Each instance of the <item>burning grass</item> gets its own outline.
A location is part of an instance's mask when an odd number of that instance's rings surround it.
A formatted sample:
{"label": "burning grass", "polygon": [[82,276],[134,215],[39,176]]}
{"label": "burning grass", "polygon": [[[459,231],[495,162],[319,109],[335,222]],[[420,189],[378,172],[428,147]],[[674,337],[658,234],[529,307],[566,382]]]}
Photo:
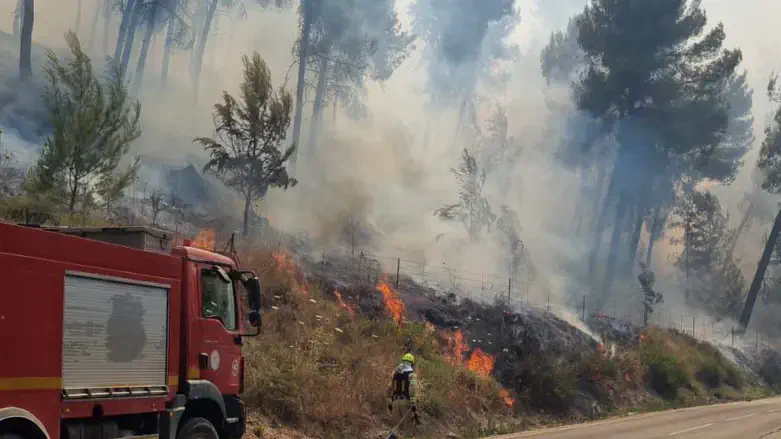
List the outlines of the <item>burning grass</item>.
{"label": "burning grass", "polygon": [[[390,421],[386,393],[392,371],[405,351],[415,352],[421,389],[418,406],[423,422],[419,437],[441,437],[452,431],[468,438],[515,431],[533,425],[582,420],[617,413],[742,398],[753,392],[744,374],[711,346],[674,332],[650,329],[615,347],[592,343],[588,349],[549,349],[532,343],[511,328],[489,331],[502,334],[493,338],[493,345],[473,339],[474,347],[466,341],[474,328],[443,330],[430,323],[409,321],[406,307],[400,296],[384,278],[371,288],[356,289],[311,284],[290,253],[281,251],[252,254],[245,258],[263,280],[265,313],[262,336],[248,341],[245,397],[254,416],[292,428],[312,438],[369,438],[387,434]],[[499,321],[523,328],[533,323],[514,323],[517,317],[501,309],[469,307],[469,313],[479,312],[480,325],[493,325],[493,312]],[[510,354],[503,344],[524,352]],[[264,432],[264,437],[278,437]]]}
{"label": "burning grass", "polygon": [[[386,393],[393,370],[406,350],[414,352],[418,359],[417,369],[421,388],[418,406],[423,421],[421,437],[441,437],[452,431],[464,435],[508,432],[518,427],[506,405],[510,394],[488,375],[470,372],[463,364],[451,365],[440,352],[448,348],[440,343],[436,330],[430,325],[414,322],[398,325],[397,314],[391,314],[394,320],[370,320],[360,315],[349,294],[335,290],[331,301],[317,285],[310,285],[308,298],[302,298],[291,289],[283,291],[282,286],[299,284],[283,277],[296,274],[297,270],[276,270],[280,263],[274,255],[267,253],[250,258],[266,285],[275,285],[274,293],[267,297],[276,304],[266,303],[262,336],[248,340],[246,352],[246,389],[244,396],[252,411],[312,436],[325,438],[364,437],[375,436],[389,430],[390,416],[386,409],[388,402]],[[379,283],[387,286],[392,298],[395,293],[388,284]]]}
{"label": "burning grass", "polygon": [[397,324],[401,325],[406,315],[406,307],[404,303],[400,298],[397,292],[387,283],[387,278],[383,277],[378,283],[376,289],[382,294],[385,305],[390,315]]}

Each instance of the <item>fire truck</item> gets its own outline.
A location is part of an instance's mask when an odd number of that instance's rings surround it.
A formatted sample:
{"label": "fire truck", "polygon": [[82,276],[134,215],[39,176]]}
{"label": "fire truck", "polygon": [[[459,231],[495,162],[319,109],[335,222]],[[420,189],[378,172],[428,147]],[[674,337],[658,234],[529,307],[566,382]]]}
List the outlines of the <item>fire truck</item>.
{"label": "fire truck", "polygon": [[239,439],[245,432],[245,407],[240,398],[244,380],[243,340],[260,332],[260,283],[253,272],[237,269],[234,257],[193,247],[189,241],[174,247],[169,233],[158,229],[140,227],[112,228],[42,228],[0,223],[0,439],[111,439],[116,438],[159,439]]}

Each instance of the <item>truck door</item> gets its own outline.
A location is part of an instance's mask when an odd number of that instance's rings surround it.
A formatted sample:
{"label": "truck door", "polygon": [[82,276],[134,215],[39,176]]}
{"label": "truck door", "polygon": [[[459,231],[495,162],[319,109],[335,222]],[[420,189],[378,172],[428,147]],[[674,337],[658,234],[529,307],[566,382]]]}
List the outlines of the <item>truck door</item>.
{"label": "truck door", "polygon": [[240,324],[238,320],[237,293],[235,282],[230,280],[224,270],[215,266],[201,265],[200,270],[200,289],[201,305],[200,322],[202,341],[199,356],[200,376],[216,385],[224,395],[235,395],[239,394],[240,380],[239,372],[241,355]]}

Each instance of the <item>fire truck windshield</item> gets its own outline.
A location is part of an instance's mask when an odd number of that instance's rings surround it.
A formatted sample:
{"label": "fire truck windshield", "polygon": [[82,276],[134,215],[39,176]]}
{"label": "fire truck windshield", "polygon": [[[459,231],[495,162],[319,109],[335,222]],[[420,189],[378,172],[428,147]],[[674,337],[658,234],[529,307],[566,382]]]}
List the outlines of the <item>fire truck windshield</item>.
{"label": "fire truck windshield", "polygon": [[227,329],[232,331],[237,329],[236,306],[235,288],[232,282],[226,280],[217,270],[211,269],[202,269],[201,274],[202,308],[202,315],[207,318],[214,318],[220,320]]}

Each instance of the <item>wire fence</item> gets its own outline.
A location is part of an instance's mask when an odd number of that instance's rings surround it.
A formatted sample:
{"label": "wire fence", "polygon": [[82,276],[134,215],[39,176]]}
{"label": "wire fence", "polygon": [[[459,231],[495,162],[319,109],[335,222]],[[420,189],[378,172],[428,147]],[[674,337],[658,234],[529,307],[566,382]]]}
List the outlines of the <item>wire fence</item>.
{"label": "wire fence", "polygon": [[[587,294],[572,295],[563,298],[542,281],[538,275],[521,270],[514,276],[474,271],[439,262],[416,261],[396,256],[376,254],[348,247],[332,245],[310,247],[306,252],[312,262],[310,270],[322,277],[351,286],[361,285],[372,287],[383,279],[401,291],[412,289],[430,290],[439,294],[452,294],[460,299],[466,299],[485,304],[491,304],[499,300],[516,309],[525,307],[554,313],[568,320],[577,319],[580,323],[593,319],[609,319],[634,327],[647,326],[678,331],[702,341],[740,349],[760,349],[765,341],[761,333],[753,330],[741,334],[735,321],[715,318],[702,313],[694,315],[680,312],[671,307],[657,306],[646,316],[645,306],[638,289],[637,300],[601,304],[595,300],[590,300]],[[284,247],[280,241],[277,246]]]}

